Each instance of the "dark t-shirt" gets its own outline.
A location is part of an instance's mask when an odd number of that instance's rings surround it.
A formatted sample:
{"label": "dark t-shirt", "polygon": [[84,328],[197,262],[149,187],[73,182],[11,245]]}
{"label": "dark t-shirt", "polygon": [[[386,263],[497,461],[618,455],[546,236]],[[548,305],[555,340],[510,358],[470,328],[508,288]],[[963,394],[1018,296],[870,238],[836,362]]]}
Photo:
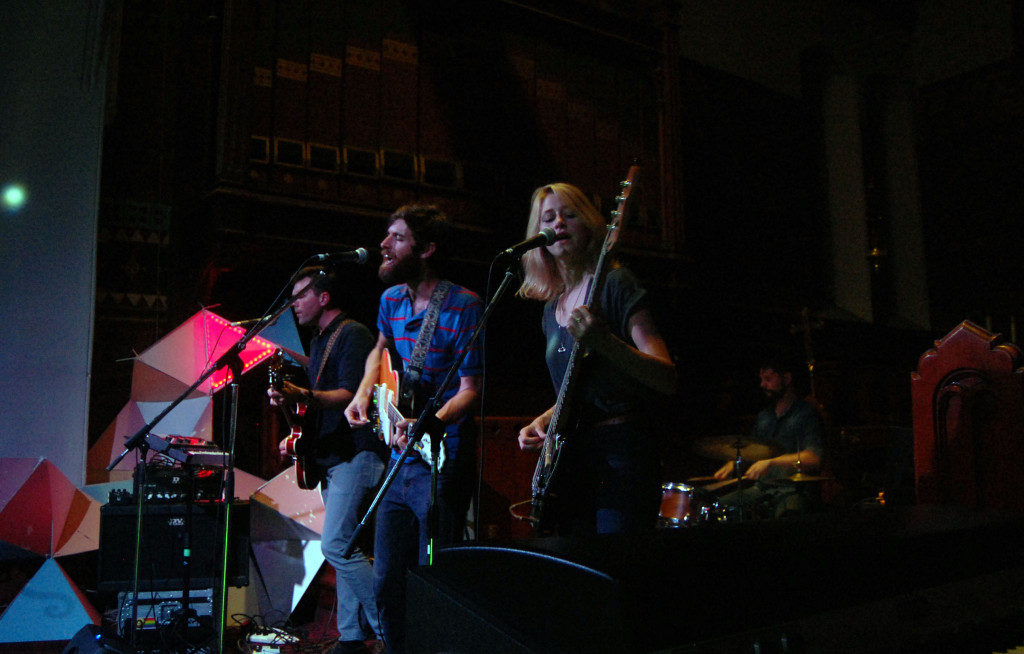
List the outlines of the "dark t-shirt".
{"label": "dark t-shirt", "polygon": [[[356,321],[344,321],[344,316],[339,316],[321,333],[314,336],[310,344],[310,358],[308,366],[311,388],[318,390],[346,389],[354,393],[358,388],[364,372],[367,355],[374,346],[374,340],[367,327]],[[369,424],[353,430],[349,425],[342,409],[316,410],[311,418],[316,436],[316,451],[315,460],[318,465],[328,467],[350,459],[359,451],[369,450],[384,456],[385,448]],[[342,329],[333,346],[319,379],[315,379],[324,355],[324,350],[335,330]]]}
{"label": "dark t-shirt", "polygon": [[[580,376],[578,394],[581,408],[589,420],[596,423],[605,417],[622,415],[638,410],[647,394],[642,389],[642,385],[617,370],[601,356],[596,354],[589,357],[586,363],[586,374]],[[607,322],[612,333],[628,344],[635,346],[628,330],[628,324],[632,315],[641,307],[645,293],[638,279],[627,268],[617,268],[607,274],[600,300],[599,313]],[[545,357],[556,393],[561,386],[575,341],[566,328],[558,324],[555,314],[557,299],[545,304],[542,326],[547,342]]]}
{"label": "dark t-shirt", "polygon": [[[751,435],[752,439],[777,443],[783,453],[787,454],[805,450],[813,450],[821,460],[824,455],[822,432],[822,423],[819,411],[812,403],[805,399],[799,399],[781,416],[776,416],[774,407],[769,407],[761,411],[757,416]],[[781,470],[773,470],[767,478],[778,478],[789,474]]]}

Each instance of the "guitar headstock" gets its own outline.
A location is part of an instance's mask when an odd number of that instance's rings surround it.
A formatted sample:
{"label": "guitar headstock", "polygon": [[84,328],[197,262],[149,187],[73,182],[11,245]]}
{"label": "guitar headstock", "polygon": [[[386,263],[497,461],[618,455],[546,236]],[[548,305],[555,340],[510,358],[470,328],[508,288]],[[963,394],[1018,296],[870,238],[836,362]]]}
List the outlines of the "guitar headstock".
{"label": "guitar headstock", "polygon": [[283,350],[278,348],[268,360],[268,381],[270,386],[276,390],[282,389],[284,379],[283,374],[285,359]]}
{"label": "guitar headstock", "polygon": [[611,220],[608,226],[609,233],[606,242],[609,247],[615,243],[621,230],[621,226],[630,205],[630,200],[634,188],[638,180],[639,174],[639,165],[632,165],[629,169],[627,173],[626,179],[620,182],[621,191],[616,198],[616,207],[611,213]]}

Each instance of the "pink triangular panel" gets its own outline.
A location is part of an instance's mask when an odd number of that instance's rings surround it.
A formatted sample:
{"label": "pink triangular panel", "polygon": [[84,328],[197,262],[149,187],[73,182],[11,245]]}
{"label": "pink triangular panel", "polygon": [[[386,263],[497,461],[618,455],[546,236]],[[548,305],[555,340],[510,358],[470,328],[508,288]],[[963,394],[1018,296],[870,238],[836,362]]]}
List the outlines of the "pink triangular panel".
{"label": "pink triangular panel", "polygon": [[44,466],[38,466],[34,472],[26,479],[17,492],[0,512],[0,539],[19,547],[46,556],[52,553],[51,543],[53,518],[50,498],[49,477]]}
{"label": "pink triangular panel", "polygon": [[[237,343],[246,332],[243,328],[230,325],[229,321],[207,310],[203,310],[194,315],[139,356],[140,360],[189,386],[196,382],[208,368]],[[243,373],[269,357],[276,348],[275,344],[257,337],[250,341],[240,355],[243,365]],[[231,380],[230,372],[224,367],[198,385],[198,390],[204,393],[212,393],[221,388]]]}
{"label": "pink triangular panel", "polygon": [[29,477],[42,460],[41,458],[0,458],[0,509],[6,506]]}
{"label": "pink triangular panel", "polygon": [[266,480],[237,468],[234,470],[235,476],[235,492],[234,494],[236,498],[248,498],[258,491],[260,487],[266,483]]}
{"label": "pink triangular panel", "polygon": [[[199,311],[138,356],[140,360],[176,379],[187,387],[196,381],[212,359],[207,355],[203,323],[204,311]],[[210,392],[209,379],[197,389],[205,394]]]}
{"label": "pink triangular panel", "polygon": [[76,496],[80,493],[65,475],[50,461],[44,460],[39,467],[46,473],[48,480],[52,519],[52,537],[50,555],[54,554],[58,548],[59,535],[63,532]]}

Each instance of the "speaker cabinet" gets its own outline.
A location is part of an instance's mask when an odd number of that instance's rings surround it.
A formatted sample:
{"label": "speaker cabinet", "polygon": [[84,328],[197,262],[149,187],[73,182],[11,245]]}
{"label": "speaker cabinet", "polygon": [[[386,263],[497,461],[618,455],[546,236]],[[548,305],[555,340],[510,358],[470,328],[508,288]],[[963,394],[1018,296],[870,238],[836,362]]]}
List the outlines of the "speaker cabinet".
{"label": "speaker cabinet", "polygon": [[[139,536],[140,556],[138,587],[140,591],[176,590],[183,588],[186,544],[189,551],[190,588],[219,587],[222,572],[221,563],[224,540],[225,505],[221,503],[194,503],[189,516],[186,504],[147,504],[143,505],[142,526]],[[102,591],[132,590],[138,518],[136,505],[107,505],[101,507],[98,589]],[[231,513],[231,532],[227,560],[228,583],[234,586],[248,585],[249,518],[248,502],[234,502]]]}

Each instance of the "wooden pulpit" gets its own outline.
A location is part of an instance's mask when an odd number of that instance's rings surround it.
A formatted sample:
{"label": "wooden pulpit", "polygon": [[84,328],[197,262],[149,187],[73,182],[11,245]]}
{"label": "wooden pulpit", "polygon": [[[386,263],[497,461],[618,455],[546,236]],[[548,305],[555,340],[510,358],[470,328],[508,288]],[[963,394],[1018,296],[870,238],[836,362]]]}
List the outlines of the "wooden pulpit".
{"label": "wooden pulpit", "polygon": [[1021,366],[1024,358],[1019,347],[966,320],[920,357],[917,371],[912,374],[912,388],[915,476],[917,503],[954,504],[975,508],[1024,511],[1024,370]]}

